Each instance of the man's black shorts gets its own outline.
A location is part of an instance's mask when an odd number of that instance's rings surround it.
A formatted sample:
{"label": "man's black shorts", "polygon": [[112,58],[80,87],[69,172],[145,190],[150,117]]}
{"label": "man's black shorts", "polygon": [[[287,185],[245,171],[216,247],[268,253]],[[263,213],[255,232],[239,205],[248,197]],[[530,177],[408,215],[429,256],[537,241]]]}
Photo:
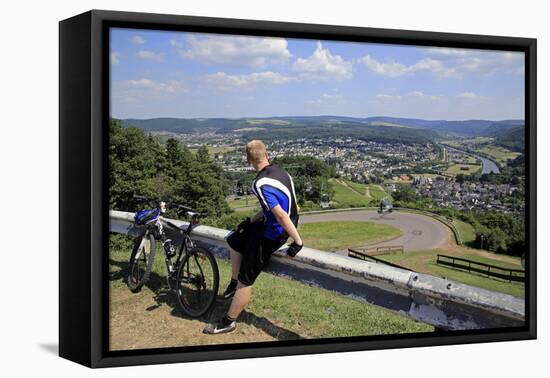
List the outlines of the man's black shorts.
{"label": "man's black shorts", "polygon": [[247,223],[232,232],[226,239],[230,247],[234,250],[243,255],[238,277],[238,281],[247,286],[252,285],[260,273],[267,265],[273,252],[277,250],[286,243],[287,239],[271,240],[263,236],[263,222]]}

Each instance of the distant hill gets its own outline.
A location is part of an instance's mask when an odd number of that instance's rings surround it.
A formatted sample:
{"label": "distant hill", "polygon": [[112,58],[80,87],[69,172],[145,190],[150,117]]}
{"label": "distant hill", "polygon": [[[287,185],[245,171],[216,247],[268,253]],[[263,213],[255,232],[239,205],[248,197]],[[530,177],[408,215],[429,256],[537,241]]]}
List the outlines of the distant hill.
{"label": "distant hill", "polygon": [[498,135],[509,131],[516,128],[521,128],[522,130],[524,126],[524,122],[522,121],[506,120],[508,121],[502,121],[494,123],[484,130],[484,135],[491,136],[498,136]]}
{"label": "distant hill", "polygon": [[525,130],[523,126],[518,127],[516,126],[499,132],[495,134],[495,144],[502,146],[509,149],[513,151],[524,153],[525,147]]}
{"label": "distant hill", "polygon": [[466,136],[475,136],[492,135],[498,131],[524,125],[524,121],[520,120],[506,120],[500,121],[478,120],[451,121],[441,120],[428,120],[404,118],[384,117],[369,117],[364,120],[369,123],[383,122],[401,125],[411,127],[432,130],[441,133],[451,133]]}
{"label": "distant hill", "polygon": [[258,138],[267,140],[285,138],[304,138],[312,135],[319,136],[360,137],[382,142],[424,143],[438,138],[438,134],[431,130],[427,130],[402,127],[405,126],[388,122],[371,124],[360,118],[327,116],[318,116],[316,117],[284,117],[229,119],[218,118],[210,119],[180,119],[176,118],[132,119],[124,119],[120,121],[124,127],[134,126],[148,131],[157,132],[164,131],[178,133],[186,133],[210,130],[220,134],[239,132],[247,139]]}
{"label": "distant hill", "polygon": [[134,126],[149,131],[165,131],[179,133],[187,133],[204,129],[218,129],[227,127],[240,125],[241,127],[245,127],[247,121],[220,118],[196,119],[170,118],[154,118],[152,119],[122,119],[121,122],[124,127]]}
{"label": "distant hill", "polygon": [[[502,132],[523,126],[524,122],[520,120],[506,120],[500,121],[478,120],[452,121],[389,117],[370,117],[364,118],[324,115],[319,116],[297,116],[242,118],[237,119],[221,118],[192,119],[172,118],[134,119],[125,119],[121,120],[123,127],[134,126],[150,131],[165,131],[179,133],[187,133],[209,129],[221,133],[231,132],[238,130],[252,134],[265,134],[274,133],[280,136],[289,135],[310,135],[314,132],[330,135],[340,134],[340,129],[345,129],[351,135],[363,135],[394,139],[400,132],[406,140],[433,139],[443,135],[454,134],[464,136],[497,136]],[[404,131],[404,128],[415,129],[420,131]],[[399,131],[393,130],[399,127]]]}
{"label": "distant hill", "polygon": [[410,128],[399,126],[377,126],[364,123],[344,121],[340,121],[337,123],[303,123],[278,127],[274,126],[267,128],[251,130],[247,131],[244,136],[249,139],[261,139],[265,140],[282,139],[291,139],[305,138],[313,136],[318,137],[348,137],[365,138],[373,141],[382,142],[421,143],[437,140],[439,136],[436,132],[429,130]]}

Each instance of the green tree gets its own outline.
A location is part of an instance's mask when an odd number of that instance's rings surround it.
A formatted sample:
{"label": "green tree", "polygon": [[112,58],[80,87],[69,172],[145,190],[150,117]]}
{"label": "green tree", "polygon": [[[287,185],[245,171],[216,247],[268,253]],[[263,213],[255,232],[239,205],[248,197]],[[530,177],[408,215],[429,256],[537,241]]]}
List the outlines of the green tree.
{"label": "green tree", "polygon": [[132,199],[134,194],[141,194],[156,199],[170,200],[188,205],[197,210],[216,216],[229,213],[230,209],[225,200],[225,196],[229,193],[229,183],[220,167],[209,158],[207,147],[201,148],[197,154],[193,155],[188,148],[174,139],[169,139],[164,146],[152,137],[147,135],[140,129],[132,127],[123,128],[118,120],[111,120],[110,125],[109,158],[109,200],[111,208],[120,210],[135,211],[135,205]]}
{"label": "green tree", "polygon": [[414,187],[410,185],[406,184],[398,184],[396,188],[396,190],[392,195],[395,200],[401,202],[414,202],[419,199],[418,195],[417,195]]}
{"label": "green tree", "polygon": [[294,182],[297,201],[301,207],[307,200],[318,204],[323,194],[328,195],[330,199],[334,194],[334,191],[328,182],[329,178],[334,177],[336,173],[335,167],[325,163],[321,160],[314,157],[304,156],[286,156],[273,159],[272,163],[279,165],[287,170],[292,177]]}

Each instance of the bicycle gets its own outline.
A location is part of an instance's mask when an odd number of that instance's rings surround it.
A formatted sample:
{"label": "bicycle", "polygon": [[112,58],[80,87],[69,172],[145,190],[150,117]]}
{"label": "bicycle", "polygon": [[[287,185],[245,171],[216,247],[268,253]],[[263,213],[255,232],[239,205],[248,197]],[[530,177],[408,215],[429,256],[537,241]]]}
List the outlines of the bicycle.
{"label": "bicycle", "polygon": [[[185,229],[165,219],[160,215],[165,212],[167,203],[159,201],[151,209],[143,208],[134,213],[134,226],[130,228],[129,235],[134,238],[134,244],[130,258],[127,284],[130,290],[135,293],[139,292],[149,279],[152,269],[157,247],[157,241],[161,242],[163,248],[167,273],[168,288],[176,293],[179,305],[184,313],[189,316],[195,318],[202,316],[212,307],[218,294],[219,282],[219,270],[215,259],[212,253],[202,248],[197,247],[191,238],[192,231],[199,223],[198,218],[204,214],[193,211],[190,207],[170,202],[168,206],[184,211],[190,218],[189,225]],[[150,204],[154,202],[144,196],[134,195],[134,200]],[[175,256],[177,261],[171,262]]]}

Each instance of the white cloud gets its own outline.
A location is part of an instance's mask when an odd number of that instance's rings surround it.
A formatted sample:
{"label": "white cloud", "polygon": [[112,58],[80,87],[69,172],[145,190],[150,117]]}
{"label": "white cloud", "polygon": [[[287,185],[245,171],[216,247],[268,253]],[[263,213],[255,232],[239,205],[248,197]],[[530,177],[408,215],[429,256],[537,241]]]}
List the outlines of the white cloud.
{"label": "white cloud", "polygon": [[183,49],[183,43],[175,40],[170,41],[171,45],[176,48],[181,57],[211,64],[225,64],[245,66],[260,68],[264,67],[269,64],[277,64],[286,63],[292,56],[289,51],[286,39],[269,37],[268,38],[241,36],[215,36],[200,38],[193,36],[188,36],[185,41],[186,49]]}
{"label": "white cloud", "polygon": [[381,94],[376,94],[375,97],[378,100],[386,102],[395,102],[401,100],[401,96],[399,95]]}
{"label": "white cloud", "polygon": [[203,78],[207,84],[222,90],[243,89],[253,89],[258,86],[267,85],[283,85],[296,79],[274,72],[266,71],[264,72],[259,72],[250,74],[236,75],[232,75],[222,72],[207,75]]}
{"label": "white cloud", "polygon": [[474,101],[479,100],[483,100],[487,98],[487,97],[479,95],[473,92],[469,91],[467,92],[463,92],[457,95],[456,97],[461,99],[474,100]]}
{"label": "white cloud", "polygon": [[517,73],[522,71],[524,66],[524,54],[519,52],[504,51],[482,50],[447,48],[431,48],[427,50],[428,54],[435,56],[443,62],[447,67],[453,67],[458,74],[463,75],[470,73],[485,75],[492,75],[498,72],[511,73]]}
{"label": "white cloud", "polygon": [[134,89],[145,90],[151,92],[174,93],[187,91],[184,87],[181,82],[173,80],[165,81],[156,81],[151,79],[144,78],[140,79],[135,79],[122,81],[125,88]]}
{"label": "white cloud", "polygon": [[176,41],[178,40],[170,39],[169,42],[170,46],[177,48],[183,48],[184,46],[184,45],[183,41]]}
{"label": "white cloud", "polygon": [[113,65],[115,65],[119,64],[120,60],[120,53],[115,52],[111,52],[110,55],[110,63]]}
{"label": "white cloud", "polygon": [[374,73],[392,78],[415,74],[419,72],[430,72],[440,78],[451,78],[460,79],[468,74],[491,75],[497,72],[516,73],[521,73],[524,65],[522,54],[513,52],[493,51],[449,48],[429,48],[424,50],[428,57],[419,60],[415,63],[408,65],[392,60],[382,62],[371,56],[367,55],[356,60],[359,63],[364,64]]}
{"label": "white cloud", "polygon": [[339,94],[335,94],[323,93],[319,98],[306,101],[307,104],[314,105],[324,105],[337,104],[341,104],[345,102],[344,96]]}
{"label": "white cloud", "polygon": [[131,104],[139,102],[138,98],[133,96],[127,96],[120,98],[120,101],[124,103]]}
{"label": "white cloud", "polygon": [[293,63],[293,70],[297,72],[299,76],[306,79],[323,80],[337,80],[350,79],[352,76],[352,63],[344,60],[341,56],[336,55],[332,55],[328,49],[323,49],[321,42],[318,40],[316,49],[310,57],[305,59],[299,58]]}
{"label": "white cloud", "polygon": [[430,95],[418,90],[416,91],[412,91],[407,93],[408,98],[409,97],[418,99],[423,100],[437,101],[443,99],[444,96],[440,95]]}
{"label": "white cloud", "polygon": [[408,93],[409,96],[421,98],[425,97],[425,94],[421,91],[412,91]]}
{"label": "white cloud", "polygon": [[324,93],[322,96],[323,99],[326,100],[334,100],[339,101],[343,100],[344,97],[342,95],[338,94],[330,94]]}
{"label": "white cloud", "polygon": [[442,77],[458,77],[457,72],[452,68],[445,67],[440,61],[430,58],[425,58],[413,64],[408,66],[392,60],[385,62],[381,62],[370,56],[367,55],[356,60],[358,62],[364,64],[373,72],[377,74],[394,78],[406,75],[411,75],[421,71],[428,71]]}
{"label": "white cloud", "polygon": [[145,50],[141,50],[136,54],[140,59],[153,61],[158,62],[164,62],[164,55],[161,53],[156,53],[152,51]]}
{"label": "white cloud", "polygon": [[147,41],[144,38],[138,35],[135,35],[128,40],[133,44],[140,45],[145,43]]}
{"label": "white cloud", "polygon": [[122,104],[129,106],[138,107],[142,109],[149,109],[151,101],[164,101],[168,99],[172,99],[189,92],[182,82],[173,80],[169,80],[163,81],[144,78],[125,80],[114,82],[112,88],[112,97],[115,108]]}
{"label": "white cloud", "polygon": [[405,65],[392,61],[393,62],[382,63],[371,57],[368,55],[358,59],[358,62],[367,65],[368,68],[375,73],[378,74],[391,77],[395,77],[403,75],[406,72],[407,68]]}
{"label": "white cloud", "polygon": [[445,48],[433,47],[427,49],[428,54],[434,55],[449,56],[466,56],[471,54],[473,50],[458,48]]}

